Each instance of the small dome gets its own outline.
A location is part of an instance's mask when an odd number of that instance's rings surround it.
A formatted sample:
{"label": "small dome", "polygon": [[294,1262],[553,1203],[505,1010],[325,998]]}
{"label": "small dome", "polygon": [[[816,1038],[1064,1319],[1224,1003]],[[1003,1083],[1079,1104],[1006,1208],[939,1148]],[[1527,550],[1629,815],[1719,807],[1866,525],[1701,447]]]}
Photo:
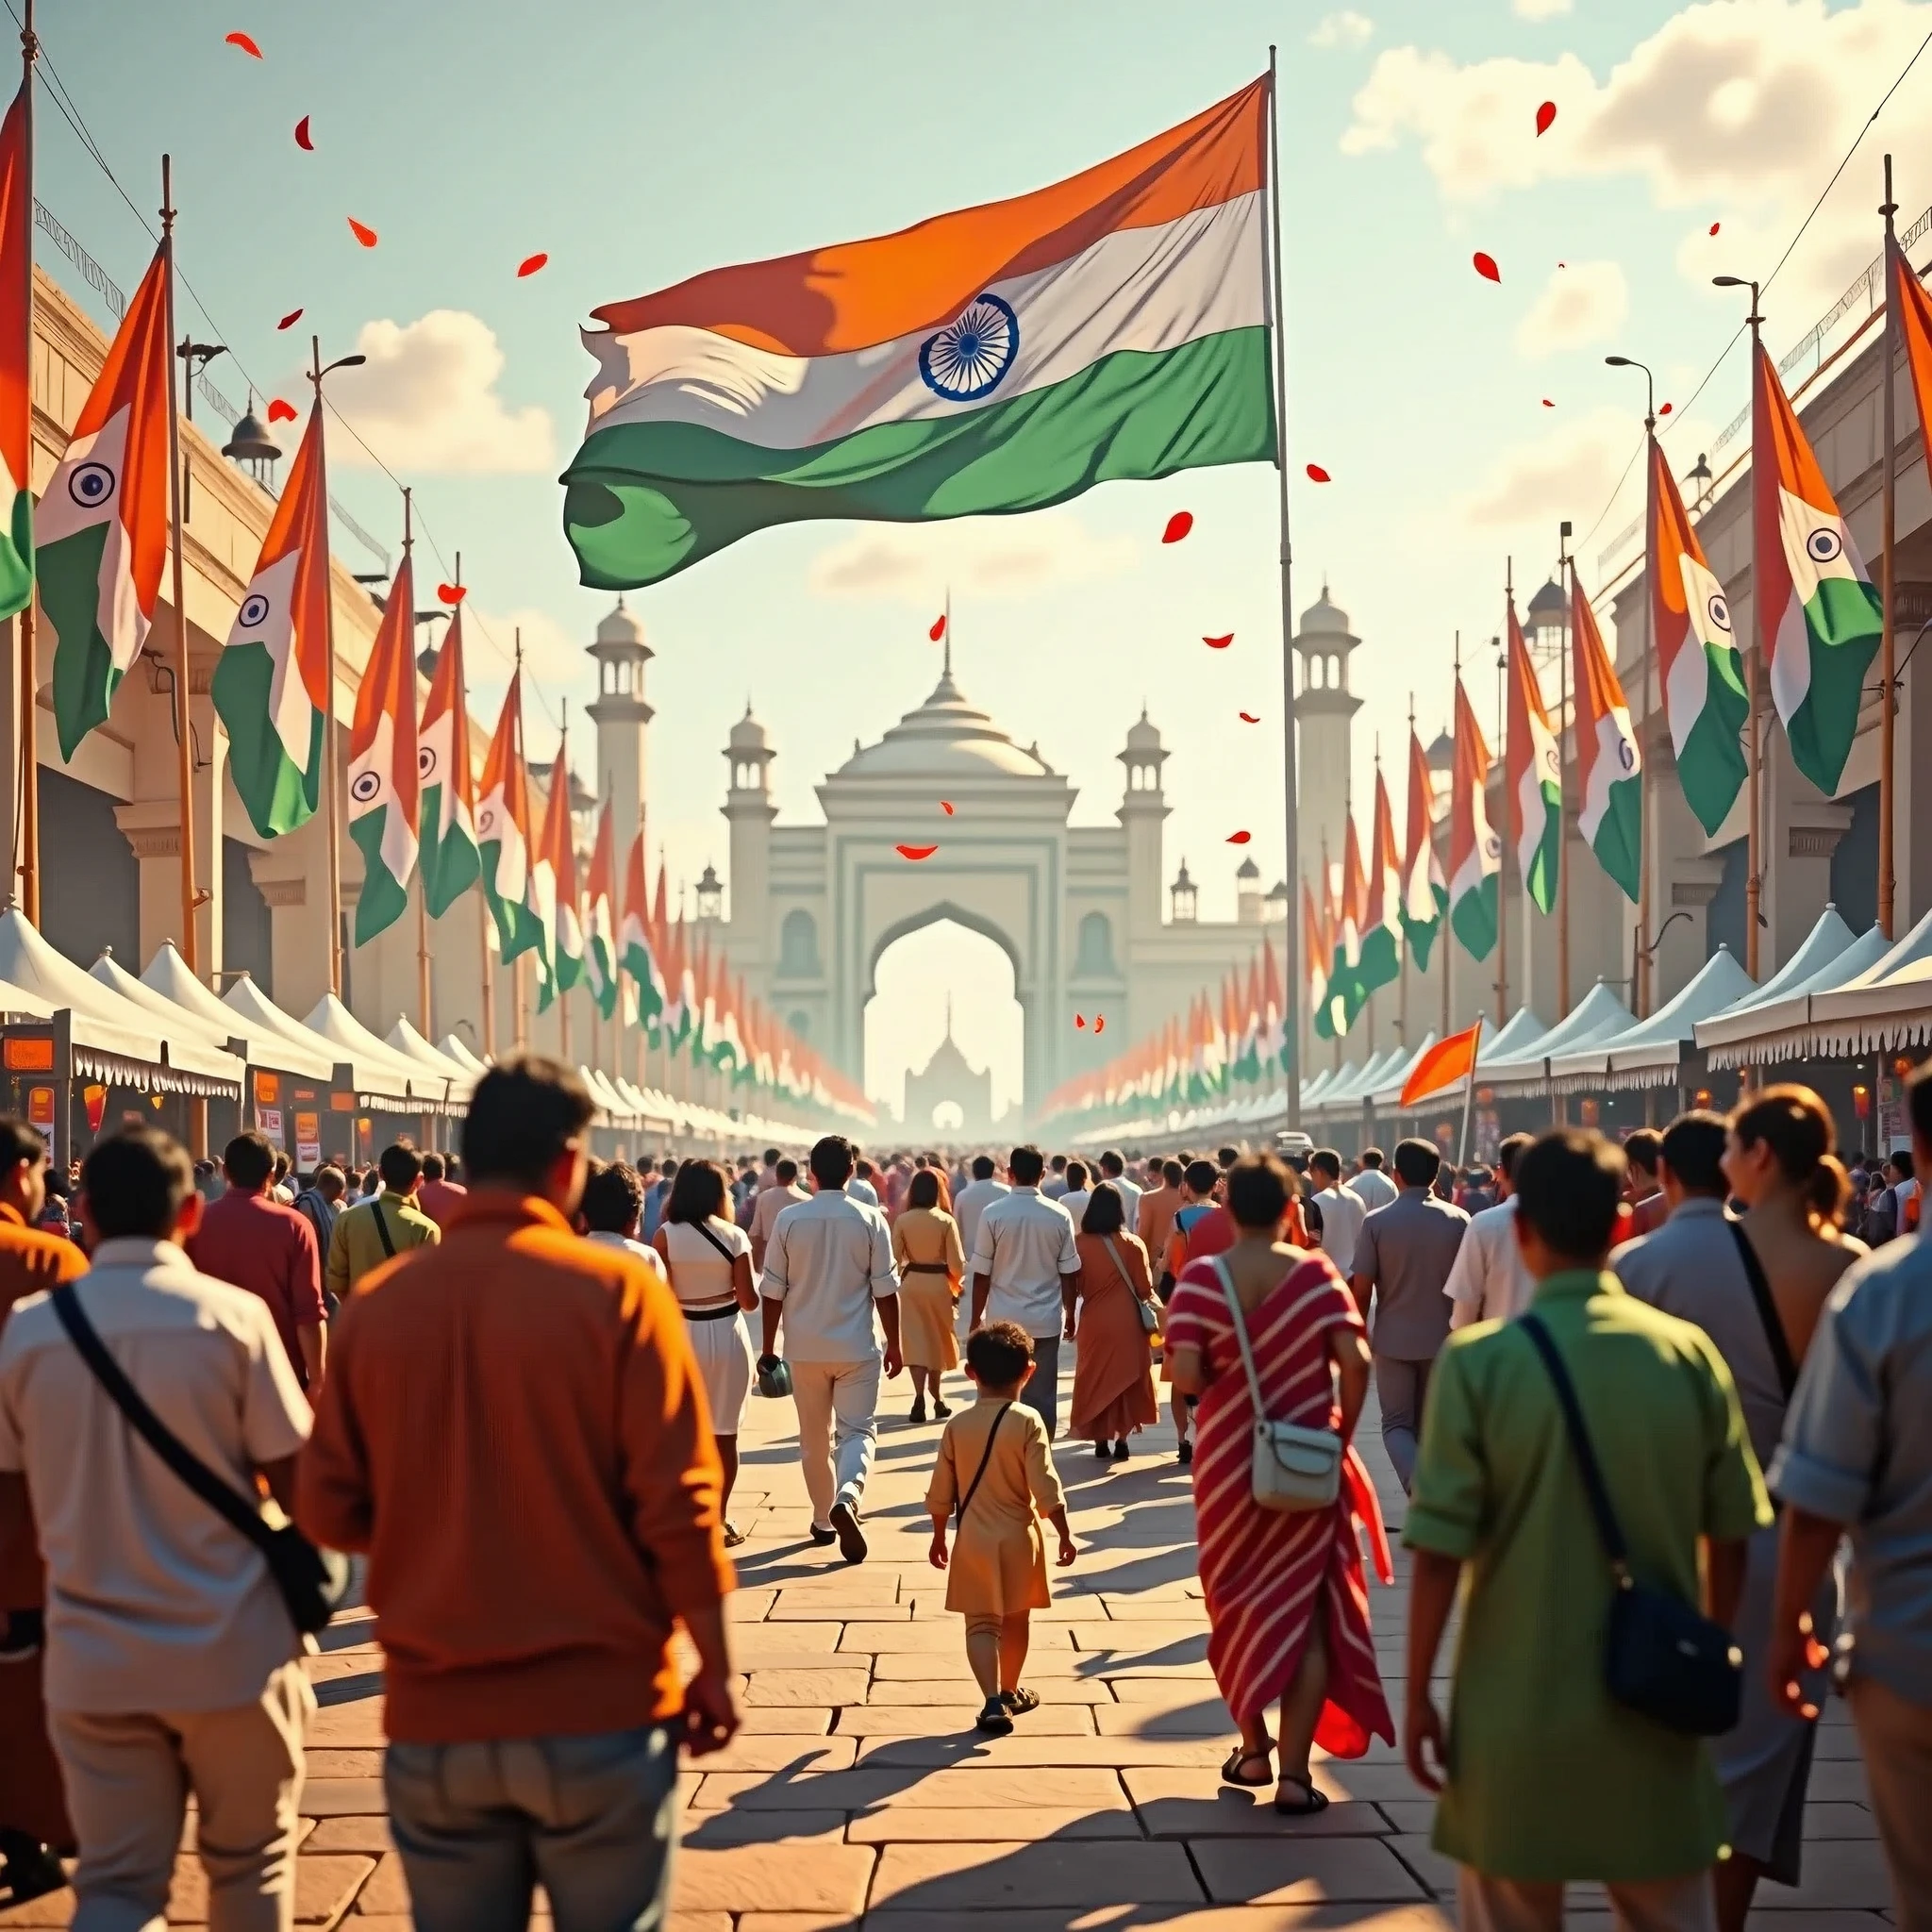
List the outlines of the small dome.
{"label": "small dome", "polygon": [[768,748],[768,741],[764,726],[754,717],[749,700],[744,714],[731,728],[728,742],[732,752],[762,751]]}
{"label": "small dome", "polygon": [[833,778],[1038,777],[1054,775],[1035,747],[1022,751],[985,713],[963,697],[947,668],[928,698],[868,747],[855,741],[854,756],[833,774]]}
{"label": "small dome", "polygon": [[1303,613],[1300,627],[1301,634],[1320,634],[1345,637],[1351,636],[1348,614],[1330,601],[1328,585],[1324,581],[1320,599]]}
{"label": "small dome", "polygon": [[1433,770],[1453,770],[1455,758],[1455,742],[1451,734],[1445,727],[1428,747],[1425,755],[1427,763]]}
{"label": "small dome", "polygon": [[1236,874],[1237,880],[1242,882],[1258,880],[1261,876],[1259,869],[1250,855],[1244,858]]}
{"label": "small dome", "polygon": [[1532,625],[1562,621],[1567,617],[1568,600],[1561,587],[1553,579],[1547,581],[1531,598],[1527,607],[1527,614]]}
{"label": "small dome", "polygon": [[1189,873],[1185,858],[1183,858],[1178,872],[1170,890],[1174,891],[1188,891],[1193,890],[1193,882]]}
{"label": "small dome", "polygon": [[714,893],[722,891],[722,882],[716,873],[713,864],[708,863],[697,883],[696,891],[700,893]]}
{"label": "small dome", "polygon": [[644,642],[644,630],[639,619],[629,611],[624,598],[620,596],[614,608],[597,625],[595,641],[601,645],[631,645],[641,646]]}
{"label": "small dome", "polygon": [[1138,721],[1129,727],[1125,741],[1127,752],[1157,751],[1161,750],[1161,739],[1158,729],[1151,724],[1145,704]]}
{"label": "small dome", "polygon": [[1291,902],[1291,896],[1289,885],[1285,879],[1278,882],[1267,894],[1267,899],[1270,904],[1279,903],[1285,906]]}

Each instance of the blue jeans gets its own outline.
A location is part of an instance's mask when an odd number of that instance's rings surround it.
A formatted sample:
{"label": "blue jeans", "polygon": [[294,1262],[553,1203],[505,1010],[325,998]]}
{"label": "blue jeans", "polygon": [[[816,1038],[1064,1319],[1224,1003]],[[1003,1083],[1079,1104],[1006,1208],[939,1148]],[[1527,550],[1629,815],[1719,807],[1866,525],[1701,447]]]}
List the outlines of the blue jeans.
{"label": "blue jeans", "polygon": [[616,1732],[441,1744],[391,1743],[384,1776],[393,1837],[402,1859],[417,1932],[523,1932],[529,1921],[534,1886],[542,1884],[558,1932],[658,1932],[666,1921],[671,1850],[676,1835],[676,1749],[662,1725]]}

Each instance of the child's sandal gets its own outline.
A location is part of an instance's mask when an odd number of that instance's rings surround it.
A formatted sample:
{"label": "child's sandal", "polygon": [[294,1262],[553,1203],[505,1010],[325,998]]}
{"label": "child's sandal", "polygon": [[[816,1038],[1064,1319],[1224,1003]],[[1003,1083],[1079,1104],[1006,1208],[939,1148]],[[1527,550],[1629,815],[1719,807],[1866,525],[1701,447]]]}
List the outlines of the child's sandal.
{"label": "child's sandal", "polygon": [[1000,1696],[996,1695],[989,1698],[975,1720],[975,1729],[984,1734],[997,1736],[1009,1735],[1014,1729],[1013,1721]]}
{"label": "child's sandal", "polygon": [[[1262,1789],[1273,1781],[1269,1774],[1272,1744],[1252,1752],[1246,1751],[1238,1744],[1221,1768],[1221,1776],[1224,1783],[1249,1789]],[[1259,1765],[1264,1774],[1258,1778],[1242,1775],[1243,1772],[1251,1765]]]}
{"label": "child's sandal", "polygon": [[1019,1715],[1027,1713],[1039,1708],[1041,1700],[1039,1693],[1024,1687],[1016,1687],[1013,1690],[999,1692],[999,1702],[1010,1715]]}

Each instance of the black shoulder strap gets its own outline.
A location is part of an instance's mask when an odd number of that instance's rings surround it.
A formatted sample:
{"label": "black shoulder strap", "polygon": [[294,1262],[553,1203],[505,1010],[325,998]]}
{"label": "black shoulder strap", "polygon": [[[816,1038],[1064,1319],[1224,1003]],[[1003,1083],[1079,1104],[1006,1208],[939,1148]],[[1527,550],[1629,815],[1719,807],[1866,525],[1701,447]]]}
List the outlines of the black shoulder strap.
{"label": "black shoulder strap", "polygon": [[736,1255],[716,1234],[711,1231],[707,1223],[702,1221],[687,1224],[693,1226],[727,1262],[735,1262]]}
{"label": "black shoulder strap", "polygon": [[1765,1335],[1783,1395],[1789,1404],[1796,1386],[1797,1371],[1771,1290],[1760,1261],[1741,1222],[1732,1221],[1730,1226]]}
{"label": "black shoulder strap", "polygon": [[957,1520],[961,1521],[986,1472],[994,1440],[1007,1413],[1012,1406],[1010,1402],[1002,1406],[989,1430],[980,1462],[973,1480],[957,1507]]}
{"label": "black shoulder strap", "polygon": [[1610,1563],[1622,1575],[1626,1568],[1627,1550],[1584,1423],[1573,1382],[1551,1336],[1539,1316],[1531,1312],[1520,1317],[1520,1324],[1538,1350],[1554,1388],[1599,1536]]}
{"label": "black shoulder strap", "polygon": [[70,1283],[53,1289],[50,1299],[61,1325],[100,1385],[129,1424],[177,1478],[237,1531],[265,1554],[275,1538],[259,1512],[182,1444],[152,1410],[100,1340]]}
{"label": "black shoulder strap", "polygon": [[394,1258],[397,1253],[382,1209],[380,1196],[372,1199],[371,1206],[373,1219],[387,1258]]}

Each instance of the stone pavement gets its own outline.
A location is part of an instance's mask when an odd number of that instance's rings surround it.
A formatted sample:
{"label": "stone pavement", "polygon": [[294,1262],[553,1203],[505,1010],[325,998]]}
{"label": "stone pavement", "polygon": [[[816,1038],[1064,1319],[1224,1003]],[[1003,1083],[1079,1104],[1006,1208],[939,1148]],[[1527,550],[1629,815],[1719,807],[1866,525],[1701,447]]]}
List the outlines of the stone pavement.
{"label": "stone pavement", "polygon": [[[1285,1821],[1216,1779],[1233,1735],[1205,1660],[1205,1620],[1194,1574],[1191,1494],[1167,1425],[1138,1437],[1126,1466],[1101,1465],[1084,1444],[1058,1447],[1081,1557],[1072,1572],[1055,1572],[1056,1605],[1037,1617],[1027,1678],[1044,1701],[1007,1740],[984,1740],[971,1729],[978,1700],[965,1662],[960,1621],[942,1610],[944,1581],[924,1560],[930,1526],[922,1502],[940,1430],[907,1424],[909,1385],[894,1383],[864,1518],[873,1553],[859,1568],[810,1545],[790,1404],[751,1400],[734,1518],[747,1530],[731,1627],[746,1723],[731,1747],[688,1770],[671,1932],[1101,1932],[1154,1924],[1174,1932],[1266,1932],[1374,1924],[1379,1932],[1429,1932],[1453,1921],[1453,1872],[1428,1847],[1431,1807],[1390,1747],[1318,1768],[1332,1807],[1315,1821]],[[408,1894],[383,1816],[380,1650],[366,1613],[334,1625],[312,1667],[322,1706],[309,1743],[297,1921],[349,1932],[403,1932]],[[1889,1898],[1855,1738],[1840,1704],[1822,1725],[1807,1817],[1803,1888],[1762,1887],[1756,1923],[1765,1932],[1881,1932]],[[1372,1590],[1378,1654],[1400,1718],[1407,1561],[1398,1550],[1396,1588]],[[207,1907],[192,1854],[179,1866],[170,1923],[196,1924]],[[0,1913],[0,1927],[65,1925],[73,1905],[68,1893]],[[1362,1440],[1394,1530],[1402,1503],[1371,1414]],[[1602,1896],[1575,1892],[1574,1917],[1601,1932],[1609,1924]]]}

